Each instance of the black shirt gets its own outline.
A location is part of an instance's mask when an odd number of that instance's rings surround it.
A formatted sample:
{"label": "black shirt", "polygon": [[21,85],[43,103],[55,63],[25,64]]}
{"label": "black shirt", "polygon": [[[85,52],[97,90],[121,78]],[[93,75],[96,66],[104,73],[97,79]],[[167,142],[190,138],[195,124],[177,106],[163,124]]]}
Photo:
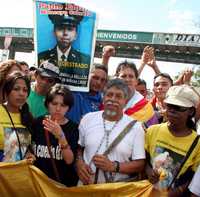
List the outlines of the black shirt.
{"label": "black shirt", "polygon": [[[33,144],[33,148],[36,159],[35,165],[40,169],[48,176],[53,179],[56,180],[56,179],[49,154],[42,122],[44,117],[39,117],[34,121],[33,128],[33,133],[32,138]],[[49,137],[51,145],[51,151],[56,164],[61,182],[67,186],[76,186],[78,181],[78,177],[75,170],[75,166],[74,163],[70,164],[71,165],[66,164],[62,156],[62,153],[58,143],[58,141],[49,131]],[[77,149],[78,141],[78,125],[70,120],[65,124],[60,126],[62,129],[69,144],[74,155],[75,158]]]}

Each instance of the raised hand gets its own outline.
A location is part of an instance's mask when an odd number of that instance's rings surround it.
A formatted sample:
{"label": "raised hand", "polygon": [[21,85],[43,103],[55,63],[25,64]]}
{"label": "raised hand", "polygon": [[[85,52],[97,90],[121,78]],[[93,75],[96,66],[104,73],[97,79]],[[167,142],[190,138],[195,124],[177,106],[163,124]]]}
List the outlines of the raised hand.
{"label": "raised hand", "polygon": [[115,55],[115,50],[114,46],[110,45],[107,45],[103,47],[103,54],[101,54],[105,57],[110,57]]}
{"label": "raised hand", "polygon": [[103,47],[102,56],[102,64],[106,66],[108,65],[110,57],[115,55],[115,48],[111,45],[107,45]]}
{"label": "raised hand", "polygon": [[153,68],[155,67],[156,63],[154,52],[154,48],[149,46],[146,46],[143,51],[142,58],[141,58],[143,63]]}
{"label": "raised hand", "polygon": [[188,84],[189,85],[191,80],[192,74],[193,76],[193,71],[192,70],[188,68],[188,70],[187,68],[184,72],[183,81],[184,84]]}
{"label": "raised hand", "polygon": [[54,135],[55,137],[59,139],[60,138],[63,136],[63,132],[61,127],[57,122],[56,120],[52,120],[48,117],[49,118],[45,118],[43,121],[44,129],[48,131]]}

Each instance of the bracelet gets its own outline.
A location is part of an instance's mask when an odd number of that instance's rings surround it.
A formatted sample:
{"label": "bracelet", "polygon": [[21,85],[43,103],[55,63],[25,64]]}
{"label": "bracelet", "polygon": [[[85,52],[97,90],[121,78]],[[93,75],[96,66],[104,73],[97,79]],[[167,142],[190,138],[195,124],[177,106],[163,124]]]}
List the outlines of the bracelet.
{"label": "bracelet", "polygon": [[60,146],[61,150],[68,149],[70,149],[71,148],[69,144],[68,143],[66,144],[62,145],[64,144],[60,144]]}
{"label": "bracelet", "polygon": [[56,136],[58,140],[59,139],[65,138],[65,135],[62,131],[60,134]]}
{"label": "bracelet", "polygon": [[118,161],[114,161],[115,171],[115,172],[119,173],[120,171],[120,162]]}

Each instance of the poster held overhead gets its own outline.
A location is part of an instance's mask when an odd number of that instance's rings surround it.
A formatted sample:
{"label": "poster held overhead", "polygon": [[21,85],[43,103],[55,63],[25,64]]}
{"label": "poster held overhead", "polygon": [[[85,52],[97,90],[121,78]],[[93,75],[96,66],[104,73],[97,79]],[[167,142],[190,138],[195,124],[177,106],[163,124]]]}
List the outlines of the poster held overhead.
{"label": "poster held overhead", "polygon": [[96,22],[97,17],[96,13],[90,11],[77,5],[71,3],[43,1],[35,0],[35,42],[38,66],[44,61],[49,60],[47,61],[53,62],[59,67],[60,73],[60,77],[61,83],[69,86],[71,90],[76,91],[89,91],[89,74],[93,60],[95,45],[94,47],[96,36]]}

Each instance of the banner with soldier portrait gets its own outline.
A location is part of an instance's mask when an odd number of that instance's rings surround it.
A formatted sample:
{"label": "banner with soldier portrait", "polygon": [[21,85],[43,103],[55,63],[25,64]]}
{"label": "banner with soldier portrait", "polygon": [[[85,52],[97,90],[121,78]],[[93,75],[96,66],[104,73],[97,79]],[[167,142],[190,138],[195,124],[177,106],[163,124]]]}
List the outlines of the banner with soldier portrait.
{"label": "banner with soldier portrait", "polygon": [[89,89],[88,77],[93,60],[96,32],[96,22],[97,17],[96,13],[88,10],[87,9],[71,3],[61,2],[56,2],[35,0],[35,49],[37,58],[38,66],[40,66],[43,61],[48,61],[54,64],[59,67],[60,73],[60,77],[61,83],[69,86],[71,90],[76,91],[88,91]]}

